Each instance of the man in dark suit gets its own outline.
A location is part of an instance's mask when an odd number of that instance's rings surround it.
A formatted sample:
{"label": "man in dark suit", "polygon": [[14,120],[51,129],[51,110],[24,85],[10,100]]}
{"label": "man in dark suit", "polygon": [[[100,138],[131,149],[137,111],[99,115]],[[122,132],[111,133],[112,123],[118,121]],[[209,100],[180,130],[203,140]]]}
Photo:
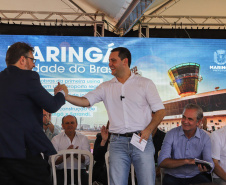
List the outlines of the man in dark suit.
{"label": "man in dark suit", "polygon": [[6,60],[7,68],[0,73],[0,143],[0,183],[6,185],[50,185],[50,174],[48,168],[48,163],[41,157],[40,152],[48,156],[56,153],[55,149],[43,131],[42,126],[42,110],[44,109],[51,113],[56,112],[65,102],[65,96],[68,92],[65,85],[63,91],[56,93],[54,97],[46,91],[41,84],[39,74],[31,70],[35,65],[35,60],[33,54],[33,49],[29,44],[18,42],[9,47],[6,56]]}

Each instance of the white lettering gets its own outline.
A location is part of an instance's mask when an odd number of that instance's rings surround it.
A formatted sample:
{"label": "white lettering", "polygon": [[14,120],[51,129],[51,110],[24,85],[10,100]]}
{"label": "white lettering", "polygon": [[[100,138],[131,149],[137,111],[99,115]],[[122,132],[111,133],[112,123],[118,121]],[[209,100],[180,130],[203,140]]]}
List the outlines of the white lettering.
{"label": "white lettering", "polygon": [[90,65],[90,73],[111,73],[111,71],[109,67],[103,67],[92,65]]}
{"label": "white lettering", "polygon": [[[103,56],[102,52],[99,48],[95,47],[90,47],[92,48],[87,49],[85,53],[85,56],[88,61],[91,62],[95,63],[100,61],[101,60]],[[93,54],[90,53],[94,51],[94,52],[98,52]],[[91,58],[91,57],[92,54],[92,57],[95,57],[93,58]]]}
{"label": "white lettering", "polygon": [[41,66],[40,68],[40,64],[37,64],[34,69],[36,72],[49,73],[47,72],[54,73],[58,73],[56,72],[63,73],[65,71],[65,67],[63,66],[57,66],[57,64],[56,64],[52,66]]}
{"label": "white lettering", "polygon": [[61,50],[61,62],[66,62],[66,47],[62,47]]}
{"label": "white lettering", "polygon": [[[47,47],[46,53],[47,57],[46,55],[46,60],[47,62],[51,62],[51,58],[54,62],[59,62],[59,59],[58,61],[57,57],[59,54],[59,49],[56,47]],[[54,53],[52,53],[53,50]]]}
{"label": "white lettering", "polygon": [[84,73],[85,71],[85,67],[81,66],[79,67],[78,68],[78,72],[80,73]]}
{"label": "white lettering", "polygon": [[41,62],[45,62],[44,58],[38,46],[35,46],[34,49],[34,58],[40,61]]}
{"label": "white lettering", "polygon": [[46,49],[46,58],[44,58],[42,52],[44,52],[40,50],[39,46],[35,46],[34,49],[34,57],[41,62],[68,62],[70,63],[77,62],[81,63],[84,62],[84,57],[88,62],[95,63],[99,62],[102,60],[103,63],[108,63],[110,53],[112,49],[113,43],[112,43],[108,45],[108,49],[105,55],[103,54],[102,50],[96,47],[92,47],[88,48],[85,52],[83,47],[78,47],[76,52],[75,48],[71,47],[60,47],[60,48],[52,46],[47,46]]}
{"label": "white lettering", "polygon": [[73,47],[69,47],[69,62],[73,62],[73,56],[75,56],[78,61],[79,62],[83,62],[83,48],[81,47],[79,47],[79,54],[77,54]]}

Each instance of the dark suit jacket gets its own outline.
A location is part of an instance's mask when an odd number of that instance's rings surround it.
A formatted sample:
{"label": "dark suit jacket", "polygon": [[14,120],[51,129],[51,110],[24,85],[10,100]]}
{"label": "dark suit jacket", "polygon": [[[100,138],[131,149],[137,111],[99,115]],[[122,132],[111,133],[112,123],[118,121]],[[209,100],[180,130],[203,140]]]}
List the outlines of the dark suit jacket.
{"label": "dark suit jacket", "polygon": [[56,112],[65,102],[65,96],[61,93],[57,93],[54,97],[48,92],[44,89],[40,82],[40,78],[37,72],[32,71],[28,70],[22,70],[15,66],[8,66],[4,71],[0,72],[0,158],[26,158],[26,150],[29,150],[33,155],[40,154],[41,152],[47,155],[51,155],[56,153],[55,149],[43,131],[43,115],[42,113],[43,109],[51,113]]}

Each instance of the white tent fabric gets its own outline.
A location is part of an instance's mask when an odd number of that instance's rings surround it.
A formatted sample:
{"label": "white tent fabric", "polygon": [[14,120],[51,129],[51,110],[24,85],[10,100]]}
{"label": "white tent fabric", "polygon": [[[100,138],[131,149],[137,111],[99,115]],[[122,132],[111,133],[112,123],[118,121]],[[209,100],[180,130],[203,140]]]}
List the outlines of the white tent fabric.
{"label": "white tent fabric", "polygon": [[[151,26],[156,27],[170,28],[172,22],[173,23],[192,25],[191,22],[195,22],[197,26],[207,28],[211,26],[213,28],[217,28],[226,24],[226,12],[225,14],[226,0],[153,0],[148,10],[144,14],[146,17],[147,15],[158,16],[155,18],[151,17],[151,19],[141,17],[141,23],[147,23]],[[127,9],[127,12],[130,4],[138,0],[38,0],[0,0],[0,12],[1,22],[4,23],[3,18],[7,17],[20,18],[28,19],[36,17],[40,19],[43,19],[50,15],[39,15],[33,14],[25,13],[21,15],[18,13],[2,13],[1,10],[10,10],[40,12],[44,11],[47,12],[52,12],[89,13],[102,13],[105,15],[104,19],[113,26],[117,25],[118,21],[122,18]],[[61,16],[60,18],[56,15],[51,15],[52,19],[62,19],[65,17],[67,20],[67,16]],[[83,20],[89,20],[91,19],[81,15],[78,19],[82,21]],[[70,17],[77,20],[77,17],[73,17],[72,15],[67,15]],[[37,22],[32,21],[28,24],[37,24]],[[133,28],[138,30],[138,25]],[[13,24],[13,22],[9,20],[9,24]],[[173,18],[169,18],[168,16],[174,16]],[[188,16],[193,17],[189,20]],[[143,0],[142,2],[147,2],[147,0]],[[168,26],[164,25],[169,22]]]}

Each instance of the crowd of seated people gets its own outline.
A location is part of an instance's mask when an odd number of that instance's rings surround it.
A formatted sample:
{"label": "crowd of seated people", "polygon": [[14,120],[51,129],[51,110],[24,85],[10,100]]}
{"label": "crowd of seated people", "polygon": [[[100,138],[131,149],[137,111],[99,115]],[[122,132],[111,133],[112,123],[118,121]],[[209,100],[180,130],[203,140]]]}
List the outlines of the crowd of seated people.
{"label": "crowd of seated people", "polygon": [[[200,127],[203,116],[202,110],[198,105],[188,104],[184,109],[182,115],[181,126],[175,128],[166,133],[166,134],[157,128],[154,130],[152,135],[155,148],[156,176],[156,185],[161,184],[160,175],[160,168],[164,168],[164,175],[162,185],[183,185],[207,183],[212,181],[211,174],[212,174],[214,182],[221,185],[226,185],[226,126],[219,130],[214,132],[210,135]],[[65,130],[52,139],[52,143],[57,151],[74,148],[83,149],[90,151],[88,138],[85,136],[75,131],[77,127],[77,121],[75,117],[70,115],[63,118],[62,123],[62,128]],[[108,150],[110,133],[108,131],[109,123],[101,128],[101,132],[96,135],[93,154],[95,163],[93,169],[93,183],[97,185],[108,185],[107,172],[105,161],[105,154]],[[61,185],[63,184],[64,176],[62,169],[63,163],[62,165],[63,160],[59,158],[56,162],[58,166],[57,175],[57,179]],[[83,155],[82,160],[83,167],[82,180],[82,184],[88,184],[88,175],[85,169],[85,165],[89,162]],[[196,164],[195,158],[211,163],[212,170],[201,164]],[[75,163],[75,180],[77,177],[77,167]],[[130,178],[128,180],[128,184],[132,184]],[[76,139],[77,137],[81,139]]]}

